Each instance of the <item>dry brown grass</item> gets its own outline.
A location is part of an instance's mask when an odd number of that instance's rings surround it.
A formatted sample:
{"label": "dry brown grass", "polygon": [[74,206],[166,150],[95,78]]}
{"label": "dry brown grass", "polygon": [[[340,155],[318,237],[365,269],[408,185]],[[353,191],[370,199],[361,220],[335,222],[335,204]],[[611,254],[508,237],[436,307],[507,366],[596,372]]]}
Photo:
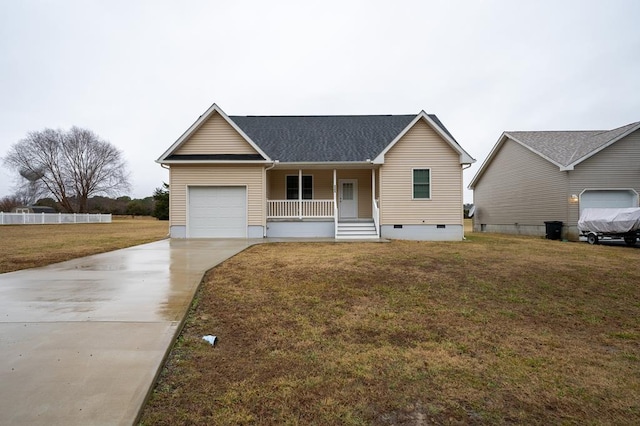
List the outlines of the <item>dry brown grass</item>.
{"label": "dry brown grass", "polygon": [[158,240],[167,236],[168,230],[168,222],[149,218],[115,219],[112,223],[90,224],[32,225],[6,225],[0,226],[0,273],[41,266],[84,256],[113,250]]}
{"label": "dry brown grass", "polygon": [[[142,424],[314,424],[319,425],[376,424],[640,424],[640,271],[637,265],[639,250],[486,234],[473,234],[460,243],[394,242],[387,244],[355,244],[299,243],[254,246],[208,273],[183,330],[169,357],[141,420]],[[214,349],[200,339],[204,334],[216,334],[220,340]]]}

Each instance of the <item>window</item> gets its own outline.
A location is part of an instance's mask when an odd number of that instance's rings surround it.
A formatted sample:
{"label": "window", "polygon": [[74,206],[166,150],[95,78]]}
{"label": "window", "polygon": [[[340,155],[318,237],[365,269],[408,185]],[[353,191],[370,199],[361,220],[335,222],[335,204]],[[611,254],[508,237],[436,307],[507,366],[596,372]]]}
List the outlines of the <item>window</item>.
{"label": "window", "polygon": [[[294,200],[298,199],[298,175],[286,175],[286,200]],[[312,175],[303,175],[302,180],[302,199],[313,199],[313,182]]]}
{"label": "window", "polygon": [[413,169],[413,199],[430,199],[430,169]]}

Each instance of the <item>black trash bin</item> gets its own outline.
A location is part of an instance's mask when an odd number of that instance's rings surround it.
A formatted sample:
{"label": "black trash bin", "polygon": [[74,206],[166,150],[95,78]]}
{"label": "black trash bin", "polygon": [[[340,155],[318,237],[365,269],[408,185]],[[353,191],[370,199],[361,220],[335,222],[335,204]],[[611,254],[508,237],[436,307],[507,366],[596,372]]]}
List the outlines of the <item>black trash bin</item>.
{"label": "black trash bin", "polygon": [[546,239],[555,240],[560,240],[561,238],[562,229],[563,221],[547,221],[543,223],[545,223],[546,229],[546,236],[545,234]]}

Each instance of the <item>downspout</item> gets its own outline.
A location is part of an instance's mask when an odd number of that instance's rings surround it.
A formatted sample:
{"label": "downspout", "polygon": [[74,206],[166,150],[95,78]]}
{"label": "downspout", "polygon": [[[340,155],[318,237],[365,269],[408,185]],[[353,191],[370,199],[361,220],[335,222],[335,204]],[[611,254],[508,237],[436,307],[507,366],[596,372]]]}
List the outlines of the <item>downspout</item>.
{"label": "downspout", "polygon": [[[171,237],[171,230],[170,232],[171,226],[171,217],[169,217],[169,231],[166,237],[169,238]],[[170,167],[162,163],[160,163],[160,166],[165,169],[170,171]],[[171,206],[171,195],[169,197],[169,202]],[[169,188],[170,194],[171,194],[171,189],[169,184]]]}
{"label": "downspout", "polygon": [[[570,224],[571,212],[573,208],[574,208],[572,204],[577,202],[571,198],[571,176],[568,169],[565,172],[565,192],[569,201],[566,204],[564,229],[564,238],[561,230],[561,239],[566,239],[567,241],[571,237],[570,232]],[[579,217],[579,197],[577,201],[578,219]],[[577,240],[579,241],[579,235]]]}
{"label": "downspout", "polygon": [[[378,238],[380,237],[379,214],[379,207],[376,202],[376,172],[375,167],[372,166],[371,180],[372,182],[372,214],[376,231]],[[367,162],[372,163],[368,158]]]}
{"label": "downspout", "polygon": [[[461,206],[462,222],[462,240],[466,240],[464,233],[465,224],[464,219],[464,197],[462,197],[463,205]],[[471,167],[473,165],[470,163],[465,165],[467,166],[466,168],[464,163],[463,165],[462,170],[463,171]],[[464,184],[463,179],[461,179],[462,183],[461,191],[463,195],[464,193]],[[472,223],[472,230],[473,228],[473,221]]]}

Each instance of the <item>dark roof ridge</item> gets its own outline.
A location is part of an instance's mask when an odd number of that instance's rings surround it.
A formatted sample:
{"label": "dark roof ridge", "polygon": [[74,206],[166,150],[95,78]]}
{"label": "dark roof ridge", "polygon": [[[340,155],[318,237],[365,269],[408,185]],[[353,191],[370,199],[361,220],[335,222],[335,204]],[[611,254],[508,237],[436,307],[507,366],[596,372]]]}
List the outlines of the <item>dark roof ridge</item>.
{"label": "dark roof ridge", "polygon": [[600,134],[604,133],[615,132],[624,128],[630,128],[639,124],[640,124],[640,121],[636,121],[638,122],[634,122],[623,125],[609,130],[604,130],[599,133]]}
{"label": "dark roof ridge", "polygon": [[518,130],[518,131],[515,130],[511,131],[505,131],[505,133],[578,133],[576,132],[585,133],[599,133],[611,131],[612,130]]}
{"label": "dark roof ridge", "polygon": [[640,121],[636,121],[616,127],[612,129],[604,129],[584,130],[580,130],[576,129],[572,130],[519,130],[508,130],[503,133],[544,133],[542,132],[549,133],[593,133],[596,135],[615,131],[627,127],[631,127],[640,124]]}
{"label": "dark roof ridge", "polygon": [[[414,117],[419,114],[411,113],[413,114],[329,114],[325,115],[321,114],[301,115],[300,114],[288,115],[287,114],[277,115],[231,115],[228,117],[241,117],[264,118],[276,118],[280,117],[285,118],[299,118],[310,117],[314,118],[325,117],[329,117],[333,118],[340,117],[382,117],[399,116],[403,117],[406,116],[410,116]],[[427,114],[431,116],[436,114]]]}

